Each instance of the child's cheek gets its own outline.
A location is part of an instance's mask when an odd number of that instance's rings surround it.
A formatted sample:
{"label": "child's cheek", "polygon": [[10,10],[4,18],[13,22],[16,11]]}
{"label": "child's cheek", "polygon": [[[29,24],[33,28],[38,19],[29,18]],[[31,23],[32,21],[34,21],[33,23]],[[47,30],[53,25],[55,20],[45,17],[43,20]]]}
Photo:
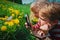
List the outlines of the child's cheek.
{"label": "child's cheek", "polygon": [[46,22],[42,20],[41,21],[41,25],[47,24],[46,23]]}
{"label": "child's cheek", "polygon": [[42,26],[40,26],[41,31],[42,30],[49,30],[48,25],[46,24]]}

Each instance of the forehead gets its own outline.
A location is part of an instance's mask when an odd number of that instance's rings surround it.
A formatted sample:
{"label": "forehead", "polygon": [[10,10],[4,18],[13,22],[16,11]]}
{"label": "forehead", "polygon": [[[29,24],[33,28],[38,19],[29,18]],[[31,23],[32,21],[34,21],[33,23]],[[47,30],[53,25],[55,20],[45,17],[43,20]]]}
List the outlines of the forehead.
{"label": "forehead", "polygon": [[48,10],[44,9],[41,9],[39,12],[39,17],[44,20],[48,20],[49,15]]}
{"label": "forehead", "polygon": [[50,9],[46,8],[41,8],[39,11],[40,16],[41,15],[44,14],[48,15],[50,11]]}
{"label": "forehead", "polygon": [[38,3],[33,3],[35,4],[31,5],[31,11],[36,13],[39,12],[42,7],[46,5],[44,4],[48,4],[46,3],[42,3],[36,2]]}
{"label": "forehead", "polygon": [[39,8],[35,6],[36,7],[32,7],[31,10],[31,11],[35,13],[39,12]]}

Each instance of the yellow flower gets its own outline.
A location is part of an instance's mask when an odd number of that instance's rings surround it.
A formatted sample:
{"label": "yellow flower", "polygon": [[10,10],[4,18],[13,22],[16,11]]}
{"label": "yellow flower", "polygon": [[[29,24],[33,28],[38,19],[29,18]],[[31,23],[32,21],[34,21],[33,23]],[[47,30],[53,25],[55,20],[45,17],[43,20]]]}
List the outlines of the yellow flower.
{"label": "yellow flower", "polygon": [[5,16],[6,20],[8,17],[9,16]]}
{"label": "yellow flower", "polygon": [[11,12],[14,13],[15,11],[16,10],[12,9]]}
{"label": "yellow flower", "polygon": [[11,7],[9,8],[8,8],[11,13],[14,13],[16,11]]}
{"label": "yellow flower", "polygon": [[4,23],[5,25],[9,23],[7,22]]}
{"label": "yellow flower", "polygon": [[6,20],[6,18],[0,18],[0,20]]}
{"label": "yellow flower", "polygon": [[15,24],[11,21],[3,23],[6,25],[13,26]]}
{"label": "yellow flower", "polygon": [[18,15],[19,14],[19,10],[15,10],[16,15]]}
{"label": "yellow flower", "polygon": [[13,20],[9,20],[12,22],[14,22],[14,19],[11,19]]}
{"label": "yellow flower", "polygon": [[6,18],[2,18],[2,20],[6,20]]}
{"label": "yellow flower", "polygon": [[10,26],[13,26],[14,24],[14,23],[10,21],[11,22],[8,22],[9,27]]}
{"label": "yellow flower", "polygon": [[19,24],[19,20],[17,18],[16,20],[15,18],[14,23]]}
{"label": "yellow flower", "polygon": [[15,16],[15,14],[12,14],[12,16]]}
{"label": "yellow flower", "polygon": [[18,18],[23,18],[20,16],[18,16]]}
{"label": "yellow flower", "polygon": [[12,10],[14,9],[11,7],[7,9]]}
{"label": "yellow flower", "polygon": [[6,26],[2,26],[1,29],[1,31],[6,31],[7,29],[7,27]]}
{"label": "yellow flower", "polygon": [[38,18],[34,17],[32,21],[37,22],[38,22]]}

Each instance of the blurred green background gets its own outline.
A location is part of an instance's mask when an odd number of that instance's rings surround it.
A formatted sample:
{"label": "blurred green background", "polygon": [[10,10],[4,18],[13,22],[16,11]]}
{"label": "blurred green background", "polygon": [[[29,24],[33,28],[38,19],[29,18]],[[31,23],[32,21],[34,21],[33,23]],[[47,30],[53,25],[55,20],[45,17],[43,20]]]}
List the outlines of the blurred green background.
{"label": "blurred green background", "polygon": [[[21,0],[15,0],[15,2],[12,2],[12,0],[0,0],[0,40],[35,40],[35,37],[31,35],[33,34],[30,34],[30,31],[25,28],[25,23],[26,21],[24,16],[26,15],[24,14],[30,14],[30,4],[27,4],[25,5],[18,2],[19,1]],[[9,16],[13,16],[13,18],[10,22],[10,20],[8,21],[7,22],[5,18],[11,17]],[[16,18],[16,23],[13,22]],[[19,23],[17,24],[16,25],[17,22]],[[14,23],[13,25],[11,24]]]}

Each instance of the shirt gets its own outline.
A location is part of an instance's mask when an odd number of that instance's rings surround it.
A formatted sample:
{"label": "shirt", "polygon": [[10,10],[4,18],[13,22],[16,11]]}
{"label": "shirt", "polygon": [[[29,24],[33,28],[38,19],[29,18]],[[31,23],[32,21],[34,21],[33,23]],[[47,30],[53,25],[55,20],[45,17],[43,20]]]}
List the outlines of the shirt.
{"label": "shirt", "polygon": [[50,33],[51,36],[49,37],[52,38],[54,40],[60,40],[60,21],[58,21],[58,25],[56,25],[56,27],[51,30]]}

